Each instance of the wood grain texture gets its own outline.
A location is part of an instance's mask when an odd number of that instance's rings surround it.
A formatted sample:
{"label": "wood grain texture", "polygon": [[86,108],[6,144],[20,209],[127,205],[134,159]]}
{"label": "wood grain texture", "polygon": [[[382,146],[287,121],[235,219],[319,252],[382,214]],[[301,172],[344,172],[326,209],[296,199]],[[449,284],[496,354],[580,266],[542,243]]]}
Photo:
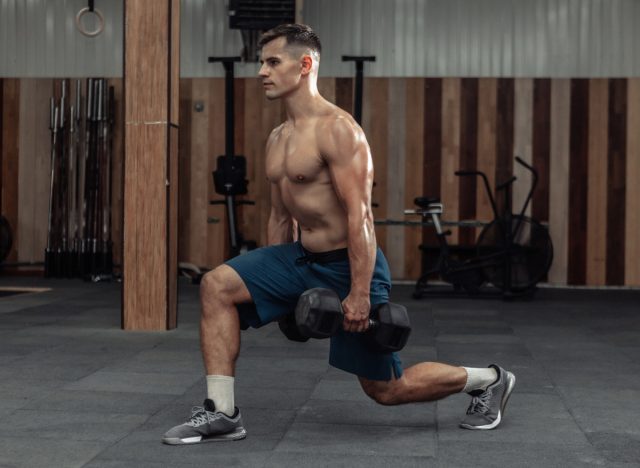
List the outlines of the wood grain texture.
{"label": "wood grain texture", "polygon": [[607,264],[606,281],[607,285],[623,285],[625,270],[625,251],[626,179],[625,175],[626,165],[627,97],[627,79],[618,78],[609,80],[609,126],[608,154],[607,235]]}
{"label": "wood grain texture", "polygon": [[[492,192],[495,186],[497,139],[496,133],[497,129],[497,80],[494,78],[479,78],[478,126],[478,143],[477,170],[485,173],[488,179],[490,188]],[[479,220],[488,221],[493,220],[493,213],[488,195],[484,184],[478,179],[476,200],[477,198],[476,215]]]}
{"label": "wood grain texture", "polygon": [[[460,170],[476,170],[477,162],[478,122],[478,80],[474,78],[462,78],[461,83],[460,138]],[[475,177],[464,177],[459,179],[459,217],[463,220],[470,220],[475,218],[476,212],[476,203],[477,181]],[[459,243],[465,245],[475,244],[475,228],[460,228]]]}
{"label": "wood grain texture", "polygon": [[322,77],[318,79],[318,90],[321,95],[326,99],[331,102],[335,104],[336,102],[336,79],[328,77]]}
{"label": "wood grain texture", "polygon": [[[393,78],[389,80],[389,126],[387,157],[387,188],[386,192],[387,208],[386,218],[403,219],[405,206],[406,192],[409,188],[404,184],[397,182],[405,180],[406,158],[406,79]],[[401,226],[387,226],[387,242],[385,254],[389,263],[392,279],[402,279],[405,274],[405,228]]]}
{"label": "wood grain texture", "polygon": [[[379,205],[373,208],[374,219],[383,219],[387,217],[387,185],[388,129],[387,118],[389,103],[388,91],[389,87],[389,80],[385,78],[365,78],[364,82],[362,126],[370,146],[374,167],[374,184],[371,202]],[[385,226],[376,226],[376,238],[378,246],[385,252],[387,245],[387,231]]]}
{"label": "wood grain texture", "polygon": [[169,115],[168,121],[175,125],[179,125],[179,107],[180,103],[179,99],[180,81],[180,8],[181,4],[180,0],[170,0],[170,9],[169,14],[170,24],[169,39],[170,43],[169,62],[169,78],[170,82]]}
{"label": "wood grain texture", "polygon": [[568,247],[569,192],[568,188],[569,184],[570,110],[571,82],[567,79],[553,79],[551,83],[551,123],[550,146],[550,188],[549,229],[554,247],[554,260],[548,275],[549,282],[556,284],[566,284],[568,269]]}
{"label": "wood grain texture", "polygon": [[[460,182],[455,173],[460,167],[460,78],[444,78],[442,88],[442,155],[441,178],[441,199],[444,206],[443,218],[449,220],[459,220],[459,192]],[[458,244],[459,228],[451,228],[452,233],[448,240],[453,244]]]}
{"label": "wood grain texture", "polygon": [[246,238],[261,241],[262,226],[258,224],[260,220],[260,205],[265,204],[270,206],[270,191],[261,192],[259,188],[265,185],[260,179],[266,179],[264,166],[265,146],[266,138],[263,142],[262,119],[262,109],[266,102],[262,85],[258,79],[246,78],[245,85],[244,138],[245,144],[244,153],[247,158],[247,178],[249,182],[249,198],[256,201],[256,206],[248,208],[243,214],[242,231]]}
{"label": "wood grain texture", "polygon": [[[211,105],[209,79],[192,79],[191,95],[193,104],[190,108],[190,158],[188,183],[189,197],[189,213],[187,233],[188,233],[188,249],[182,260],[202,266],[214,267],[216,265],[207,263],[207,248],[209,244],[208,235],[211,229],[224,229],[224,209],[218,206],[209,207],[210,194],[209,187],[212,183],[210,171],[210,159],[215,158],[215,153],[211,152],[209,121],[214,117],[210,116],[215,112]],[[222,228],[217,224],[212,227],[207,225],[207,215],[219,217]],[[198,103],[203,105],[202,111],[198,112],[193,106]],[[217,147],[224,146],[224,142],[219,142]],[[216,248],[221,249],[225,247],[218,244]]]}
{"label": "wood grain texture", "polygon": [[354,98],[353,89],[353,78],[336,78],[335,83],[335,104],[351,114],[353,113],[353,102]]}
{"label": "wood grain texture", "polygon": [[625,225],[625,254],[626,258],[625,269],[625,285],[640,286],[640,238],[640,105],[640,78],[630,78],[627,82],[627,121],[626,174],[626,202]]}
{"label": "wood grain texture", "polygon": [[[3,79],[2,84],[2,105],[0,109],[1,121],[0,131],[1,135],[0,158],[0,188],[2,192],[1,198],[0,211],[7,220],[13,232],[13,244],[6,260],[9,262],[18,260],[18,250],[21,244],[18,234],[29,225],[19,225],[20,220],[19,215],[20,200],[19,195],[21,187],[25,191],[28,186],[20,185],[20,178],[25,178],[28,174],[21,173],[19,165],[21,150],[21,144],[31,143],[20,138],[20,117],[25,109],[21,104],[21,85],[19,79]],[[27,97],[27,93],[22,89],[23,102]],[[35,203],[35,198],[31,197],[29,204]],[[31,244],[24,247],[34,249]]]}
{"label": "wood grain texture", "polygon": [[[218,156],[225,155],[226,146],[225,139],[225,124],[226,116],[225,112],[226,100],[224,78],[203,80],[203,85],[208,88],[206,105],[209,109],[206,122],[207,145],[200,157],[203,158],[203,165],[207,168],[203,177],[199,175],[199,187],[195,190],[200,190],[205,199],[200,203],[204,210],[197,213],[199,225],[204,227],[204,242],[196,247],[206,254],[204,265],[219,266],[228,256],[229,237],[228,232],[228,217],[226,213],[225,205],[210,205],[209,200],[223,200],[224,197],[216,193],[213,183],[212,173],[216,169]],[[220,219],[218,223],[207,223],[208,218]]]}
{"label": "wood grain texture", "polygon": [[[517,78],[514,84],[514,137],[513,141],[514,149],[514,157],[517,155],[528,164],[532,165],[533,131],[533,80],[526,78]],[[513,208],[519,212],[524,204],[532,183],[532,176],[530,172],[515,161],[513,164],[513,175],[517,177],[514,187],[513,194]],[[531,202],[525,212],[527,216],[531,216]]]}
{"label": "wood grain texture", "polygon": [[165,330],[167,325],[167,217],[166,172],[165,161],[167,149],[167,133],[168,129],[166,125],[127,125],[125,131],[125,155],[124,240],[123,328],[129,330]]}
{"label": "wood grain texture", "polygon": [[540,221],[544,222],[549,220],[549,209],[550,203],[549,199],[550,167],[551,119],[551,79],[534,79],[533,126],[533,145],[532,149],[533,153],[532,157],[533,165],[538,172],[538,183],[532,199],[532,216]]}
{"label": "wood grain texture", "polygon": [[169,69],[170,61],[169,38],[169,10],[170,0],[126,0],[125,5],[125,62],[126,122],[167,122],[169,117]]}
{"label": "wood grain texture", "polygon": [[592,285],[604,285],[606,278],[606,243],[607,227],[606,223],[607,199],[607,184],[608,112],[608,79],[591,79],[589,88],[588,170],[587,219],[586,274],[586,283]]}
{"label": "wood grain texture", "polygon": [[586,280],[587,195],[588,169],[589,96],[589,79],[572,79],[571,84],[570,145],[569,187],[569,241],[567,282],[573,285],[584,285]]}
{"label": "wood grain texture", "polygon": [[[512,176],[514,159],[513,148],[514,124],[514,78],[499,78],[497,81],[497,112],[496,135],[496,183],[500,184],[506,181]],[[496,202],[499,212],[502,212],[504,205],[503,194],[496,193]]]}
{"label": "wood grain texture", "polygon": [[[405,110],[406,114],[405,121],[406,126],[405,135],[405,195],[404,204],[405,208],[414,208],[414,198],[423,195],[423,175],[425,112],[425,91],[424,78],[408,78],[406,84],[406,103]],[[419,252],[419,246],[422,241],[422,229],[416,226],[405,228],[405,269],[404,278],[418,278],[420,274],[421,264]],[[420,219],[412,216],[405,218],[415,220]]]}
{"label": "wood grain texture", "polygon": [[[443,123],[442,119],[443,95],[443,78],[425,78],[424,83],[424,133],[423,194],[427,197],[441,197],[441,179],[443,151],[442,146]],[[434,228],[426,226],[423,229],[423,245],[437,245],[437,239]],[[426,269],[425,263],[431,264],[434,256],[424,253],[421,257],[421,262]]]}

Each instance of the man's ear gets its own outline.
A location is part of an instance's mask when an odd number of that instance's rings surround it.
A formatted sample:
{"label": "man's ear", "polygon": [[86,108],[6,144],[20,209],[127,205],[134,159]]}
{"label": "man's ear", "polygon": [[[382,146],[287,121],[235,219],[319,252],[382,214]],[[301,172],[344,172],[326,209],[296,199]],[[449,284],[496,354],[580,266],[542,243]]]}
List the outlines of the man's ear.
{"label": "man's ear", "polygon": [[313,60],[311,56],[307,54],[306,54],[301,57],[301,71],[302,75],[307,75],[311,72],[313,65]]}

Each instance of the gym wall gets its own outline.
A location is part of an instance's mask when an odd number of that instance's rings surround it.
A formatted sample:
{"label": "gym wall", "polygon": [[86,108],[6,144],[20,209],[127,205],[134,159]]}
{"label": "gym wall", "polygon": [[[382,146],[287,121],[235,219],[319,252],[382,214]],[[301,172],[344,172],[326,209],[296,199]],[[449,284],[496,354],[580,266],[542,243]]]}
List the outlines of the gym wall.
{"label": "gym wall", "polygon": [[[640,192],[640,141],[640,87],[639,30],[633,26],[640,15],[640,3],[629,0],[598,1],[542,0],[534,2],[495,0],[480,3],[470,0],[442,1],[427,0],[357,1],[316,0],[303,2],[303,18],[319,31],[325,45],[320,86],[324,95],[349,111],[352,105],[353,65],[339,62],[340,54],[378,54],[378,62],[365,65],[364,127],[371,144],[376,164],[375,211],[376,219],[407,219],[402,214],[417,194],[440,195],[445,203],[445,219],[489,218],[487,199],[478,187],[453,175],[454,169],[478,167],[500,182],[514,170],[512,156],[516,154],[536,164],[542,176],[531,214],[549,223],[555,247],[555,261],[549,280],[555,284],[640,285]],[[87,2],[79,0],[20,2],[3,2],[0,20],[5,35],[0,45],[0,71],[2,95],[2,211],[17,232],[13,260],[40,261],[46,239],[49,168],[48,98],[55,88],[51,77],[121,76],[121,38],[116,34],[120,1],[96,3],[111,14],[113,33],[108,46],[88,53],[67,19]],[[213,191],[211,175],[217,155],[224,153],[224,85],[222,67],[206,63],[206,55],[238,55],[240,42],[238,32],[227,30],[224,1],[182,0],[180,155],[180,260],[211,267],[221,262],[226,240],[223,207],[207,205],[218,196]],[[263,148],[270,129],[285,119],[280,104],[265,101],[254,63],[238,67],[236,86],[236,152],[248,156],[250,191],[246,198],[258,204],[241,208],[241,224],[245,237],[265,244],[269,194],[264,176]],[[377,236],[389,258],[395,279],[415,279],[420,271],[418,244],[431,241],[429,229],[377,226]],[[34,38],[11,41],[7,12],[20,13],[22,21],[41,21],[30,27]],[[115,262],[120,260],[121,219],[114,211]],[[515,206],[527,187],[526,175],[517,173]],[[454,231],[454,239],[464,244],[474,241],[474,230]],[[42,54],[42,60],[33,60],[34,49]],[[201,112],[194,110],[197,102],[205,104]],[[394,18],[379,24],[377,17]],[[12,47],[23,52],[9,56]],[[66,58],[56,55],[73,49]]]}

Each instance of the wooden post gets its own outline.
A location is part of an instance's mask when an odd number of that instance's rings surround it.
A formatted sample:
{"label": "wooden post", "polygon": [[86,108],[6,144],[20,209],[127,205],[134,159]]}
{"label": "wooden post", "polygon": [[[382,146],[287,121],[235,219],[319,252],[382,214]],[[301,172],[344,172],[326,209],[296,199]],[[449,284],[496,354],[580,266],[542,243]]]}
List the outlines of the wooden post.
{"label": "wooden post", "polygon": [[124,76],[125,100],[124,229],[122,320],[122,328],[128,330],[168,330],[176,327],[177,291],[177,247],[178,141],[180,0],[125,0],[125,61]]}

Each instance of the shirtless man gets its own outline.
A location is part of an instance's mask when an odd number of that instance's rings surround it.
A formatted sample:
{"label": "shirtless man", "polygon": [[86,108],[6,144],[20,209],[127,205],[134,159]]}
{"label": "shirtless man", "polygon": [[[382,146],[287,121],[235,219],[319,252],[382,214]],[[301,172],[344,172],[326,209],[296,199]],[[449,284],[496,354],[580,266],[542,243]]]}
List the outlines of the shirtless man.
{"label": "shirtless man", "polygon": [[[317,80],[322,44],[308,25],[280,25],[263,35],[259,45],[262,49],[260,75],[268,99],[283,99],[287,120],[272,131],[266,146],[266,172],[271,185],[271,212],[268,224],[268,246],[234,258],[205,275],[201,284],[201,348],[207,375],[207,397],[203,407],[196,407],[187,422],[168,431],[162,440],[169,444],[184,444],[245,438],[246,434],[239,411],[234,404],[234,379],[235,363],[239,353],[241,323],[258,328],[291,312],[301,294],[309,288],[323,287],[335,290],[341,298],[345,314],[344,327],[331,340],[329,363],[333,366],[356,375],[365,393],[379,404],[390,405],[437,400],[458,392],[470,392],[472,400],[461,426],[470,429],[493,429],[500,423],[504,408],[515,383],[514,375],[495,365],[485,368],[466,368],[431,362],[420,363],[404,370],[396,353],[378,353],[367,348],[362,332],[367,329],[370,306],[387,302],[391,285],[388,265],[381,250],[377,248],[371,206],[373,167],[369,146],[362,130],[350,115],[325,99],[317,91]],[[256,306],[253,312],[239,311],[236,305],[252,301]],[[297,222],[299,237],[294,243],[294,227]]]}

